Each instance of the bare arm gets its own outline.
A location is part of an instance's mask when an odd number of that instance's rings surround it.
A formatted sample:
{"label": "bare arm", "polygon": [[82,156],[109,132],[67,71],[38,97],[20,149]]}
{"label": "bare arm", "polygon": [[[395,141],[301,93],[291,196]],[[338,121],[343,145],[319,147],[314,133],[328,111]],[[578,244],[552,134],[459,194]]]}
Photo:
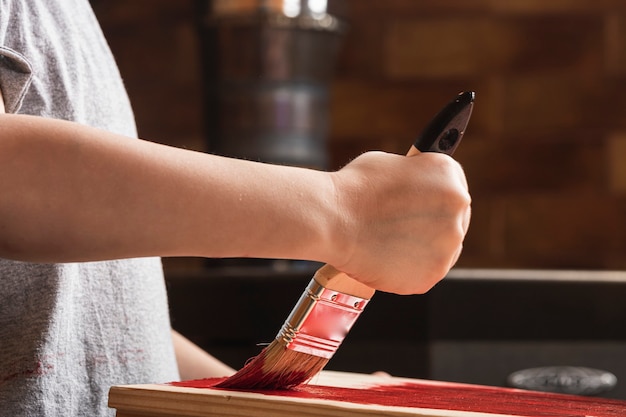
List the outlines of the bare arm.
{"label": "bare arm", "polygon": [[172,337],[181,380],[188,380],[204,378],[229,376],[236,372],[235,370],[217,359],[205,351],[176,331],[172,330]]}
{"label": "bare arm", "polygon": [[[321,173],[260,164],[188,151],[140,140],[135,140],[68,122],[27,116],[5,115],[0,118],[0,222],[5,255],[33,261],[82,261],[158,255],[166,256],[189,255],[222,257],[251,255],[296,257],[306,251],[307,242],[323,243],[330,225],[322,222],[332,219],[331,206],[324,198],[331,193],[332,183]],[[298,236],[287,228],[280,228],[279,224],[299,226]],[[304,193],[304,183],[312,190]]]}
{"label": "bare arm", "polygon": [[378,290],[405,293],[423,292],[443,277],[457,259],[468,223],[470,199],[462,170],[452,159],[443,155],[423,154],[411,158],[376,152],[364,154],[340,171],[332,173],[225,158],[128,138],[69,122],[18,115],[0,115],[0,256],[21,260],[50,262],[81,261],[150,256],[259,257],[315,260],[332,264]]}

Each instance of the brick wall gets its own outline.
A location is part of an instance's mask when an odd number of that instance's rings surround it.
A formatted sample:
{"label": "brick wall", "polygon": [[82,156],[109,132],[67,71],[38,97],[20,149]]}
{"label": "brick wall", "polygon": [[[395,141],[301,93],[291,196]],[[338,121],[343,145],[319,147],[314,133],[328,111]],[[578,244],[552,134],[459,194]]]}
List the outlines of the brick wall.
{"label": "brick wall", "polygon": [[[376,148],[403,154],[416,134],[439,108],[460,90],[473,89],[478,93],[475,110],[467,134],[455,157],[465,166],[473,197],[473,220],[459,267],[484,267],[625,269],[626,265],[626,2],[621,0],[345,0],[351,28],[345,37],[332,87],[330,152],[333,169],[363,151]],[[152,140],[195,149],[203,149],[199,59],[193,0],[109,1],[96,1],[94,5],[117,59],[136,111],[141,136]]]}

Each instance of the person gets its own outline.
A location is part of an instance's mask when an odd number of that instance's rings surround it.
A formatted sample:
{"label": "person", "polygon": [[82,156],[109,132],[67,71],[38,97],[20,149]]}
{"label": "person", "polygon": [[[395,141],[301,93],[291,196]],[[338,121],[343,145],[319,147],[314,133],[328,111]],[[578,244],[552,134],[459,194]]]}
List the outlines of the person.
{"label": "person", "polygon": [[367,151],[336,172],[327,172],[234,159],[166,146],[137,138],[131,106],[113,57],[87,0],[0,0],[0,268],[0,409],[5,416],[103,416],[115,413],[106,406],[109,387],[117,384],[152,383],[230,374],[234,371],[171,329],[160,257],[188,256],[304,259],[328,263],[377,290],[403,294],[423,293],[439,281],[457,261],[470,218],[470,198],[463,170],[450,156],[423,153],[412,157]]}

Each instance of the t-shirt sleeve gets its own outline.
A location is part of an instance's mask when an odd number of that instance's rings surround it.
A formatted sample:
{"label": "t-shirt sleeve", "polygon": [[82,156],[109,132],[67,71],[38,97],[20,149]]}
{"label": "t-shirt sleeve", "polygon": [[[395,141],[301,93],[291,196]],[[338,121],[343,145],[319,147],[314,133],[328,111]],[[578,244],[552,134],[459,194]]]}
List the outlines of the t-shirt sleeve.
{"label": "t-shirt sleeve", "polygon": [[32,69],[27,59],[22,55],[15,51],[0,45],[0,89],[4,102],[5,109],[7,113],[16,113],[20,108],[24,97],[32,80]]}

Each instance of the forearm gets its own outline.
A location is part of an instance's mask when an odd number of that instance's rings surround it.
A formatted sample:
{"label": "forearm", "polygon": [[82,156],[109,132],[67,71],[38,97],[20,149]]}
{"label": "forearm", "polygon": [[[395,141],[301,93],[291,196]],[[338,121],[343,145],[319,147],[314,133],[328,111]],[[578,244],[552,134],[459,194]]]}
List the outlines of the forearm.
{"label": "forearm", "polygon": [[220,377],[229,376],[233,374],[235,370],[211,355],[177,332],[172,329],[172,338],[181,380],[187,380],[214,377]]}
{"label": "forearm", "polygon": [[329,196],[333,195],[332,183],[325,173],[297,168],[267,165],[178,149],[140,140],[134,140],[76,124],[40,118],[0,114],[0,221],[1,239],[0,256],[32,261],[83,261],[143,256],[276,257],[329,259],[323,252],[336,218]]}

